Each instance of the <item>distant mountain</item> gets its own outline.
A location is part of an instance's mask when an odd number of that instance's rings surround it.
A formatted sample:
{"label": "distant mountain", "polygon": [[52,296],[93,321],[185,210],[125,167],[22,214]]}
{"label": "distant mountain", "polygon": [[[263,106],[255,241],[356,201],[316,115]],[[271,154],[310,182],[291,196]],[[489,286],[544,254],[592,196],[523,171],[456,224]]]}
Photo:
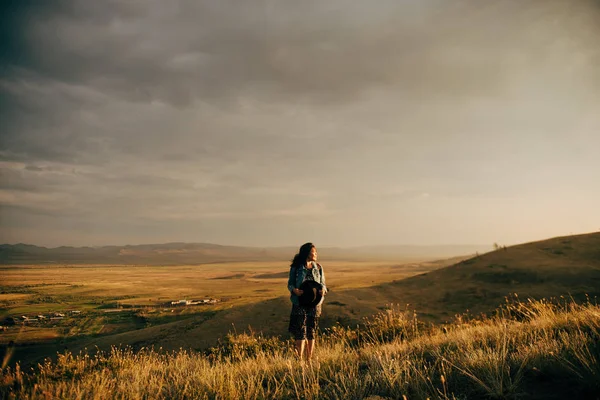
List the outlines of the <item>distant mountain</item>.
{"label": "distant mountain", "polygon": [[[244,261],[271,260],[290,260],[299,248],[295,247],[251,247],[229,246],[205,243],[177,243],[92,247],[73,247],[65,246],[49,248],[25,244],[0,244],[0,264],[49,264],[53,263],[70,264],[111,264],[134,265],[173,265]],[[448,257],[473,254],[490,250],[490,246],[471,245],[445,246],[405,246],[369,246],[349,248],[318,248],[322,257],[340,260],[413,258],[417,259]]]}
{"label": "distant mountain", "polygon": [[266,259],[279,259],[285,256],[283,251],[279,252],[275,249],[270,249],[229,246],[201,243],[168,243],[164,244],[156,244],[92,247],[67,247],[47,248],[24,244],[10,245],[0,245],[0,264],[41,264],[52,263],[150,265],[196,264],[214,262],[240,261]]}

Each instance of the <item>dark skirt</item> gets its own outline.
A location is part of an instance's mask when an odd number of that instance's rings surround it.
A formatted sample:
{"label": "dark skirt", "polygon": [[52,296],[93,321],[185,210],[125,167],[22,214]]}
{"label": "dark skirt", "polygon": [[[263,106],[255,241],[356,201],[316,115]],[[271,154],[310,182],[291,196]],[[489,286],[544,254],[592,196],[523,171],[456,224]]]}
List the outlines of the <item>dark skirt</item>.
{"label": "dark skirt", "polygon": [[292,306],[288,331],[294,336],[295,340],[314,340],[318,326],[318,322],[321,312],[321,304],[314,308],[306,308],[292,304]]}

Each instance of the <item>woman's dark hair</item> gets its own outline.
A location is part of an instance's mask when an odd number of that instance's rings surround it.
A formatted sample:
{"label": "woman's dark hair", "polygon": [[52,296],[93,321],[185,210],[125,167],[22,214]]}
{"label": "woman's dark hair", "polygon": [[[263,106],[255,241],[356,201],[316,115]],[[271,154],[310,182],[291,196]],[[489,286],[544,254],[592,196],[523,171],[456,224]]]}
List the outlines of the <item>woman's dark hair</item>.
{"label": "woman's dark hair", "polygon": [[311,243],[310,242],[303,244],[300,248],[298,254],[295,255],[290,265],[291,268],[296,267],[303,266],[306,262],[313,247],[316,247]]}

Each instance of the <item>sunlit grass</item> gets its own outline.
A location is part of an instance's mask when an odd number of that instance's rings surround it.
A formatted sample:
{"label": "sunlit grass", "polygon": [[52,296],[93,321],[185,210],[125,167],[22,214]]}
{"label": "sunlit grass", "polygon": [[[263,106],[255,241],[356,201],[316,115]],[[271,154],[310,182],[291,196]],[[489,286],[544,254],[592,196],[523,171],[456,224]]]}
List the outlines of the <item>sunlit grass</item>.
{"label": "sunlit grass", "polygon": [[22,371],[19,366],[3,369],[0,393],[3,398],[70,398],[103,399],[110,398],[193,399],[362,399],[367,397],[397,399],[528,398],[535,393],[540,398],[597,398],[600,394],[600,307],[592,303],[580,304],[570,301],[556,302],[542,301],[509,302],[492,317],[469,319],[458,317],[454,323],[442,327],[421,325],[413,312],[394,305],[352,329],[339,326],[322,333],[313,362],[300,362],[294,356],[291,343],[253,333],[229,334],[217,346],[202,354],[182,350],[168,353],[158,349],[113,349],[108,353],[73,355],[69,353],[59,355],[56,361],[47,361],[28,371]]}

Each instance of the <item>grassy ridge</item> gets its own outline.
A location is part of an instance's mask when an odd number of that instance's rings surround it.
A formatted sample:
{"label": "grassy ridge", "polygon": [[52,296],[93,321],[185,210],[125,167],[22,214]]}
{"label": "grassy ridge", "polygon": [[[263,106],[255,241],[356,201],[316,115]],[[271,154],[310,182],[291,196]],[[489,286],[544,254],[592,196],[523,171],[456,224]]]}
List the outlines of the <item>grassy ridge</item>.
{"label": "grassy ridge", "polygon": [[459,315],[452,324],[432,327],[419,321],[413,312],[391,307],[366,320],[354,329],[337,326],[323,333],[313,363],[301,363],[294,358],[290,343],[249,333],[227,335],[221,344],[204,353],[181,351],[166,353],[147,348],[137,352],[117,349],[92,356],[61,354],[55,362],[48,361],[29,371],[4,367],[0,390],[2,398],[61,398],[238,399],[291,398],[324,399],[402,398],[417,399],[433,398],[448,399],[479,398],[598,398],[600,394],[600,307],[589,302],[580,304],[571,301],[560,303],[542,300],[509,303],[498,309],[495,316],[468,320]]}
{"label": "grassy ridge", "polygon": [[561,237],[504,248],[464,260],[446,268],[437,269],[393,282],[379,284],[369,288],[361,288],[352,293],[357,297],[367,299],[378,298],[396,302],[409,303],[420,312],[421,317],[431,322],[442,322],[467,309],[473,314],[486,313],[495,309],[509,293],[518,293],[520,297],[540,299],[563,295],[572,297],[578,301],[585,301],[586,297],[600,297],[600,232],[589,234]]}

